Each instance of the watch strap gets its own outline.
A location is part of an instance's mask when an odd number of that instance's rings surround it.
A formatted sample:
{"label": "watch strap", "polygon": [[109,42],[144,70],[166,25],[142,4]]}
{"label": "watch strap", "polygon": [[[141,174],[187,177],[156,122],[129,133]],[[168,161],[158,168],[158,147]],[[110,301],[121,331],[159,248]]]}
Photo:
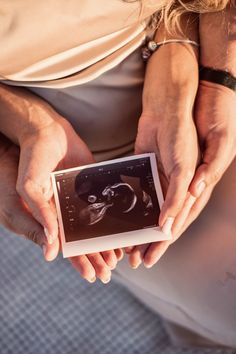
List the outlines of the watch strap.
{"label": "watch strap", "polygon": [[233,76],[228,72],[221,70],[215,69],[208,67],[200,66],[199,71],[199,79],[211,82],[222,85],[236,92],[236,78]]}

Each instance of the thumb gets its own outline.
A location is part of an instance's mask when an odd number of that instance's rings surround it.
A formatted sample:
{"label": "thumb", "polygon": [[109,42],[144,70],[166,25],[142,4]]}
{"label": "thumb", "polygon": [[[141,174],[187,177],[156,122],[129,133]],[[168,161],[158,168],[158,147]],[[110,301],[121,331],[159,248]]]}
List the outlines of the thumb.
{"label": "thumb", "polygon": [[48,240],[48,244],[52,244],[54,240],[56,240],[58,236],[58,227],[57,218],[56,214],[45,197],[40,187],[30,180],[23,181],[20,179],[18,179],[16,187],[17,191],[20,196],[24,201],[29,209],[30,212],[36,220],[40,223],[43,228]]}
{"label": "thumb", "polygon": [[208,143],[205,151],[203,157],[203,161],[201,165],[197,169],[194,177],[191,183],[189,190],[194,197],[198,198],[207,187],[213,187],[217,184],[232,161],[234,157],[231,146],[225,138],[221,138],[217,139],[216,138],[209,143]]}
{"label": "thumb", "polygon": [[20,200],[14,200],[14,204],[12,200],[12,202],[6,206],[7,210],[7,213],[5,213],[5,219],[0,221],[6,228],[19,235],[33,242],[38,245],[42,248],[45,260],[50,261],[54,260],[56,258],[59,251],[59,241],[57,238],[52,244],[48,244],[46,236],[44,231],[42,227],[23,206]]}
{"label": "thumb", "polygon": [[52,192],[50,176],[50,172],[54,170],[57,160],[53,153],[51,155],[44,151],[42,142],[38,142],[38,143],[26,145],[21,147],[17,181],[16,185],[16,189],[21,198],[25,203],[30,212],[36,220],[40,223],[47,233],[49,243],[51,243],[58,237],[58,226],[56,213],[50,205],[50,199],[52,196]]}

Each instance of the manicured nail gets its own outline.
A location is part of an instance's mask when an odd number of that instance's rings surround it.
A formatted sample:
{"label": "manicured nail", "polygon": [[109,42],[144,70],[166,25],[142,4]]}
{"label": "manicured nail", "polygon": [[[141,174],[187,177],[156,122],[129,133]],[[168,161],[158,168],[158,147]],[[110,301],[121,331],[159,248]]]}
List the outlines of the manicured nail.
{"label": "manicured nail", "polygon": [[51,234],[50,235],[47,229],[48,228],[44,228],[44,232],[47,238],[47,240],[49,244],[53,244],[54,238]]}
{"label": "manicured nail", "polygon": [[42,246],[42,250],[45,258],[46,254],[47,248],[45,244],[43,244]]}
{"label": "manicured nail", "polygon": [[109,278],[105,279],[101,279],[102,283],[106,284],[110,282],[111,278],[110,276]]}
{"label": "manicured nail", "polygon": [[196,189],[197,191],[197,196],[200,196],[206,187],[206,183],[204,181],[200,181],[197,185]]}
{"label": "manicured nail", "polygon": [[172,236],[171,230],[172,228],[172,226],[174,222],[174,217],[168,217],[165,222],[163,226],[162,227],[162,232],[168,236]]}
{"label": "manicured nail", "polygon": [[135,265],[131,265],[132,270],[133,269],[137,269],[141,264],[142,262],[140,259]]}
{"label": "manicured nail", "polygon": [[122,249],[121,257],[120,255],[119,261],[121,261],[124,257],[124,251]]}
{"label": "manicured nail", "polygon": [[88,279],[89,284],[90,283],[94,283],[96,281],[96,277],[95,275],[92,279]]}
{"label": "manicured nail", "polygon": [[148,264],[144,262],[144,264],[145,268],[149,269],[154,265],[152,264]]}
{"label": "manicured nail", "polygon": [[117,263],[109,267],[111,269],[109,270],[114,270],[116,268],[117,264]]}

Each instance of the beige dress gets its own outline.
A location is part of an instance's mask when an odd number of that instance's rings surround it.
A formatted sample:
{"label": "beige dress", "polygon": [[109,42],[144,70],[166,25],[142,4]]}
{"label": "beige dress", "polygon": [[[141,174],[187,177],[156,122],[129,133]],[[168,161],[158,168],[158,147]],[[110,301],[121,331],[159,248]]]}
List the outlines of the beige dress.
{"label": "beige dress", "polygon": [[64,88],[82,84],[96,78],[118,64],[138,47],[144,39],[147,33],[147,24],[152,14],[160,8],[161,1],[148,0],[127,2],[120,0],[47,0],[36,1],[28,0],[0,0],[0,41],[1,45],[0,58],[0,79],[7,83],[16,85],[57,88]]}
{"label": "beige dress", "polygon": [[[144,2],[144,6],[141,10],[139,2],[125,3],[119,0],[44,0],[38,1],[22,0],[0,1],[0,78],[8,84],[27,86],[50,103],[71,122],[76,130],[86,141],[98,160],[106,159],[130,153],[133,147],[138,119],[141,112],[141,99],[145,68],[140,55],[140,47],[147,34],[146,26],[156,1]],[[236,161],[235,161],[217,187],[214,195],[202,214],[186,233],[170,248],[156,266],[149,270],[142,267],[135,271],[129,268],[126,261],[118,265],[119,280],[147,305],[167,319],[217,343],[236,347],[236,212]]]}

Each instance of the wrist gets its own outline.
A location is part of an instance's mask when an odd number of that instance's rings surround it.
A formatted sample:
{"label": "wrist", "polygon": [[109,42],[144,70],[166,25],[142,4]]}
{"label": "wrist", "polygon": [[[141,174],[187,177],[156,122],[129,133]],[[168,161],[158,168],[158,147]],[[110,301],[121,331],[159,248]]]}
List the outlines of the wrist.
{"label": "wrist", "polygon": [[[49,104],[37,96],[25,89],[0,84],[0,131],[12,141],[19,146],[25,137],[50,124],[54,121],[58,119],[59,115],[51,108]],[[8,124],[10,120],[11,124]]]}
{"label": "wrist", "polygon": [[170,45],[159,49],[159,52],[154,53],[147,64],[143,92],[143,107],[144,111],[156,113],[162,112],[168,108],[175,110],[180,107],[188,109],[192,109],[193,104],[197,90],[198,82],[198,63],[196,57],[188,48],[180,46],[177,44]]}
{"label": "wrist", "polygon": [[51,107],[45,102],[32,102],[31,100],[30,104],[28,101],[25,107],[25,115],[22,121],[21,129],[17,136],[18,142],[20,146],[29,138],[37,136],[45,132],[49,129],[55,128],[60,125],[63,118],[54,111],[52,107]]}
{"label": "wrist", "polygon": [[200,24],[199,29],[200,35],[201,51],[201,55],[200,59],[201,65],[215,69],[223,70],[228,72],[236,78],[236,64],[235,60],[236,52],[236,42],[235,38],[236,34],[236,7],[228,5],[224,10],[218,12],[203,14],[200,15]]}

